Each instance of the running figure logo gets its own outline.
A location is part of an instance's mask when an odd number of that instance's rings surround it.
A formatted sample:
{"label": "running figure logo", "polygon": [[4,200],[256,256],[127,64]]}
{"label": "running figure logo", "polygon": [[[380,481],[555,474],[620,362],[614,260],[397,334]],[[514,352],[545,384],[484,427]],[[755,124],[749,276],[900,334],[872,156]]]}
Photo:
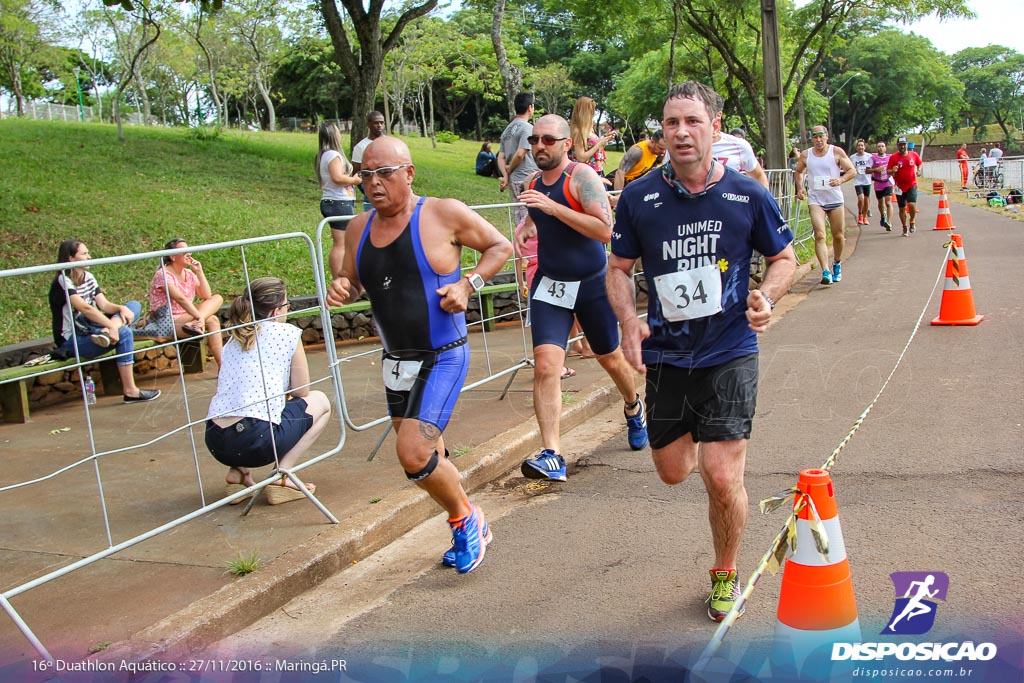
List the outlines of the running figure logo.
{"label": "running figure logo", "polygon": [[949,584],[948,575],[942,572],[896,572],[891,574],[897,596],[892,614],[888,624],[881,633],[886,634],[918,635],[928,632],[934,624],[937,606],[936,601],[946,601]]}

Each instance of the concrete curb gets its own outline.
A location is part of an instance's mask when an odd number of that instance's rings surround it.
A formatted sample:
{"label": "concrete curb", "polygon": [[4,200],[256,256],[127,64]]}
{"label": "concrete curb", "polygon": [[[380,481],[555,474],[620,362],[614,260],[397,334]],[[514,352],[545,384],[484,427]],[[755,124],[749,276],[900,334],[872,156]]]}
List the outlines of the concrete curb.
{"label": "concrete curb", "polygon": [[[320,535],[282,554],[264,569],[229,585],[104,650],[94,660],[118,664],[123,661],[176,660],[242,629],[278,609],[298,595],[319,584],[342,569],[384,547],[420,524],[439,514],[439,509],[424,491],[410,485],[389,496],[390,508],[366,510],[346,520],[345,529],[329,524]],[[535,417],[487,441],[459,459],[458,464],[467,491],[472,492],[506,474],[541,445],[540,434]],[[580,392],[580,398],[562,410],[562,430],[567,431],[583,423],[619,399],[611,386],[602,381],[590,385]]]}

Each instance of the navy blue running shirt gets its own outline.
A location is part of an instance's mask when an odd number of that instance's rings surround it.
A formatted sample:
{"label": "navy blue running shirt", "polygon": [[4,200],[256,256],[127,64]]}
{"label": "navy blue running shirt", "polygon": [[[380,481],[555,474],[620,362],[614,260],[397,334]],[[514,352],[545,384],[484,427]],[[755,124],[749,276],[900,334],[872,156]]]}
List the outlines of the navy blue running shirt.
{"label": "navy blue running shirt", "polygon": [[[628,185],[619,199],[611,244],[613,254],[624,259],[641,259],[649,294],[647,321],[652,335],[643,342],[643,362],[648,365],[664,363],[686,368],[714,366],[757,351],[756,333],[749,329],[745,314],[749,285],[749,265],[754,248],[768,256],[775,256],[793,241],[793,236],[772,195],[755,180],[727,168],[722,179],[703,196],[687,199],[678,197],[661,173],[651,173]],[[705,267],[716,263],[721,274],[721,312],[706,317],[676,322],[666,321],[656,291],[654,278],[665,274]]]}

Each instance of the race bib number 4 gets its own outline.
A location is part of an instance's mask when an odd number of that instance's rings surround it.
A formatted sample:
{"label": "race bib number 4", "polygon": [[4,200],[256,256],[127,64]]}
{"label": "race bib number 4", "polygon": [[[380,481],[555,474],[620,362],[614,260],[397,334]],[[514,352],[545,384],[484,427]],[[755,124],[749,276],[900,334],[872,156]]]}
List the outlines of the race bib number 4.
{"label": "race bib number 4", "polygon": [[567,309],[574,309],[580,283],[579,281],[566,282],[553,280],[544,275],[534,294],[534,300],[543,302]]}
{"label": "race bib number 4", "polygon": [[669,321],[676,322],[704,318],[722,311],[721,300],[722,291],[721,282],[721,272],[717,264],[710,264],[700,268],[661,275],[653,278],[664,318]]}
{"label": "race bib number 4", "polygon": [[400,360],[384,357],[383,362],[383,378],[385,386],[392,391],[408,391],[412,389],[422,366],[422,361]]}

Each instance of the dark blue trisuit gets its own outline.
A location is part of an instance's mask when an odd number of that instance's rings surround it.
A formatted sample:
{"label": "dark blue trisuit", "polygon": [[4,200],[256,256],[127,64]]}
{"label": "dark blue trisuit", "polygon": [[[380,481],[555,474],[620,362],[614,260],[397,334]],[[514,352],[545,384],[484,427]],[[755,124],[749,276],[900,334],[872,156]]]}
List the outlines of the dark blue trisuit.
{"label": "dark blue trisuit", "polygon": [[[549,343],[565,349],[575,313],[593,351],[599,356],[614,352],[619,346],[617,319],[608,301],[605,285],[607,258],[604,245],[598,240],[585,236],[539,209],[530,208],[529,213],[538,230],[538,269],[533,281],[530,294],[530,321],[534,348]],[[569,164],[556,183],[550,186],[544,184],[542,176],[538,174],[530,187],[546,195],[556,202],[582,213],[583,209],[575,198],[568,194],[569,181],[575,166],[574,162]],[[574,283],[580,283],[572,309],[539,300],[537,296],[555,298],[569,285],[571,289]]]}

